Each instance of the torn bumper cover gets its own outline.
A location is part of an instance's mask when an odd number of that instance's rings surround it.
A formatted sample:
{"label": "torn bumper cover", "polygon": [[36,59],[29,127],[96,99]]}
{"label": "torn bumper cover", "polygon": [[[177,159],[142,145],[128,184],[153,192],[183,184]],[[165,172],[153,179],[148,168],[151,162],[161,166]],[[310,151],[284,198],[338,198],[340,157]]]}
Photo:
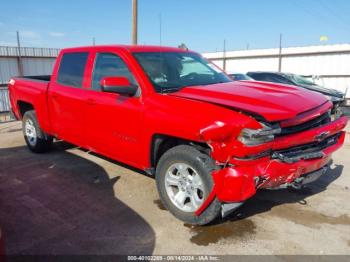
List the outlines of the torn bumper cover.
{"label": "torn bumper cover", "polygon": [[302,186],[306,185],[315,181],[327,172],[329,166],[327,165],[320,169],[307,174],[301,176],[296,179],[291,183],[286,183],[288,184],[281,185],[281,187],[286,187],[290,186],[294,188],[298,189],[302,188]]}
{"label": "torn bumper cover", "polygon": [[[293,183],[306,184],[314,181],[326,172],[327,166],[330,161],[332,153],[343,145],[345,138],[345,132],[341,131],[327,138],[320,142],[299,146],[284,150],[271,151],[269,154],[253,160],[245,160],[233,158],[229,166],[213,173],[214,181],[215,185],[213,191],[201,207],[197,210],[196,214],[200,215],[215,197],[224,204],[236,203],[235,207],[239,207],[241,203],[253,196],[258,188],[265,188],[267,189],[284,187]],[[223,213],[228,213],[228,210],[223,209]]]}
{"label": "torn bumper cover", "polygon": [[215,174],[214,177],[216,188],[216,195],[220,201],[227,202],[241,202],[254,195],[257,188],[277,188],[285,184],[294,182],[298,178],[304,175],[320,169],[328,164],[331,158],[331,154],[343,145],[345,137],[345,132],[340,132],[323,140],[322,142],[299,146],[285,150],[281,150],[269,153],[271,155],[252,161],[244,161],[239,165],[226,168]]}

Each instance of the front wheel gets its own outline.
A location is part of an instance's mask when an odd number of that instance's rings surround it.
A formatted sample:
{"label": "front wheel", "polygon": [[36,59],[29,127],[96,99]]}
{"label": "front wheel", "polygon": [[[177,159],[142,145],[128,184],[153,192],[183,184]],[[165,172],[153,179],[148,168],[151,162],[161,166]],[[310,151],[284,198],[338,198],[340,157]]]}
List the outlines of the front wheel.
{"label": "front wheel", "polygon": [[207,155],[202,153],[193,147],[185,145],[181,145],[170,149],[159,160],[156,171],[156,178],[157,186],[160,198],[164,205],[174,216],[183,221],[190,224],[201,225],[207,224],[214,220],[220,213],[221,205],[216,198],[201,215],[197,216],[195,212],[204,202],[213,188],[214,182],[213,183],[212,173],[215,169],[215,162]]}
{"label": "front wheel", "polygon": [[27,145],[30,150],[36,153],[42,153],[48,151],[51,147],[53,142],[53,138],[44,133],[40,127],[34,110],[30,110],[32,111],[27,111],[24,115],[22,121],[22,127],[25,140]]}

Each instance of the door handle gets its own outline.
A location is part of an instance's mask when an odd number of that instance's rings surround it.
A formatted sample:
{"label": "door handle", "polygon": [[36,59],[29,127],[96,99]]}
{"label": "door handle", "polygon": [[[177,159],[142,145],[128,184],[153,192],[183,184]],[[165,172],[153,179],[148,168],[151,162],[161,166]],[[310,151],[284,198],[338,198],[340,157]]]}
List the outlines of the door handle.
{"label": "door handle", "polygon": [[95,105],[96,103],[96,101],[95,100],[90,98],[91,99],[87,99],[86,102],[88,105]]}

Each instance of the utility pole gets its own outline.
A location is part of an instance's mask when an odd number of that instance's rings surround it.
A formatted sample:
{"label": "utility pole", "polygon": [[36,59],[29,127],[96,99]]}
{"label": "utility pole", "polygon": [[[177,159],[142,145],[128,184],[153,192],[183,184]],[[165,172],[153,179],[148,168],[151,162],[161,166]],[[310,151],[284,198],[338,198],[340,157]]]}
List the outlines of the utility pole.
{"label": "utility pole", "polygon": [[226,73],[226,39],[224,39],[223,48],[223,69]]}
{"label": "utility pole", "polygon": [[280,34],[279,45],[279,61],[278,68],[278,72],[281,72],[282,70],[282,34]]}
{"label": "utility pole", "polygon": [[18,54],[18,67],[19,75],[22,76],[23,76],[23,66],[21,54],[21,47],[20,42],[19,31],[16,32],[17,39],[17,43],[18,51],[17,56]]}
{"label": "utility pole", "polygon": [[95,36],[94,38],[93,36],[92,41],[93,46],[95,46]]}
{"label": "utility pole", "polygon": [[138,18],[138,5],[137,0],[132,0],[132,43],[133,45],[137,45],[138,39],[137,40],[138,34],[138,26],[137,22]]}

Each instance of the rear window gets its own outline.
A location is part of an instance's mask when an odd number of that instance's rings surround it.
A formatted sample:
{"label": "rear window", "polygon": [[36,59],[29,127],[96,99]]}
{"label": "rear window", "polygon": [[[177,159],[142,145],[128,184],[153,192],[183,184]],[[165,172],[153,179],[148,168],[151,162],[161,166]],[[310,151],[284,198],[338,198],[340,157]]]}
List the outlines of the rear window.
{"label": "rear window", "polygon": [[59,69],[58,74],[57,82],[61,84],[79,88],[83,87],[82,86],[83,79],[84,75],[84,72],[88,56],[88,52],[81,52],[77,53],[67,53],[63,55],[61,60]]}

